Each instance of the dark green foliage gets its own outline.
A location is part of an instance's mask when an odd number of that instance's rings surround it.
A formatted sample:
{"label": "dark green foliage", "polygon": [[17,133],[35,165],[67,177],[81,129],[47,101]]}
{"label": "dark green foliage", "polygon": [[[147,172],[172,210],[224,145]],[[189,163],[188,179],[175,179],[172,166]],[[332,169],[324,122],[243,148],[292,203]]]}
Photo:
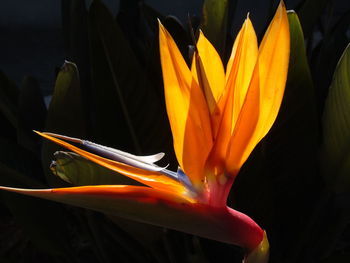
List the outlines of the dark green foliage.
{"label": "dark green foliage", "polygon": [[228,14],[229,6],[230,2],[235,2],[237,1],[222,0],[218,1],[212,0],[205,0],[203,4],[203,15],[201,24],[201,28],[208,39],[217,49],[218,53],[223,56],[225,50],[226,42],[226,37],[228,29]]}
{"label": "dark green foliage", "polygon": [[[350,144],[350,132],[349,128],[350,124],[350,112],[348,109],[350,102],[350,46],[348,46],[342,56],[337,66],[329,92],[326,103],[323,118],[323,131],[324,137],[322,151],[322,160],[326,160],[322,164],[324,174],[327,184],[331,188],[335,188],[334,190],[339,193],[350,191],[348,179],[350,179],[347,173],[349,170],[348,164],[350,153],[348,145]],[[329,175],[333,172],[332,176]]]}
{"label": "dark green foliage", "polygon": [[[18,98],[12,97],[13,93],[7,93],[8,97],[3,97],[4,101],[12,102],[13,112],[22,113],[13,115],[13,123],[17,123],[17,133],[19,143],[17,144],[15,138],[7,136],[3,133],[1,134],[0,161],[0,184],[17,187],[26,187],[39,188],[46,187],[43,181],[44,177],[42,171],[39,156],[39,142],[36,137],[33,141],[30,137],[25,137],[26,134],[30,134],[25,122],[29,112],[25,112],[25,107],[32,102],[37,103],[33,108],[33,113],[37,107],[37,117],[41,117],[39,112],[43,109],[38,102],[37,92],[35,86],[31,87],[23,87],[19,96],[19,102],[17,102]],[[1,193],[1,199],[11,212],[17,224],[21,225],[25,234],[29,237],[32,242],[46,252],[58,258],[64,259],[68,262],[73,262],[74,258],[71,259],[69,235],[67,229],[67,225],[64,216],[64,211],[61,205],[45,201],[22,196],[15,195],[8,193]],[[22,96],[29,90],[34,90],[25,103]],[[28,85],[35,84],[35,80],[25,79],[24,85]],[[7,242],[18,242],[16,236],[12,236]],[[31,124],[41,124],[34,120]],[[25,83],[29,81],[33,81],[34,83]],[[43,98],[40,97],[39,102]],[[5,125],[4,129],[8,128]]]}
{"label": "dark green foliage", "polygon": [[[268,135],[255,150],[239,175],[236,184],[237,190],[232,192],[236,195],[237,202],[241,210],[246,209],[247,213],[258,219],[263,225],[269,235],[271,247],[275,247],[276,251],[272,256],[272,260],[279,262],[288,254],[291,259],[296,260],[297,254],[303,245],[302,230],[305,226],[305,221],[310,217],[310,208],[318,195],[319,179],[316,175],[317,166],[318,123],[314,98],[314,90],[309,69],[307,62],[302,30],[297,16],[293,11],[288,14],[291,36],[291,48],[288,78],[284,97],[278,117]],[[285,222],[294,222],[286,228]]]}
{"label": "dark green foliage", "polygon": [[314,29],[317,24],[319,19],[323,12],[325,7],[329,1],[325,0],[306,0],[302,2],[298,11],[300,22],[302,26],[305,38],[308,38],[313,36],[309,36],[314,32]]}
{"label": "dark green foliage", "polygon": [[[45,130],[49,130],[53,132],[68,134],[74,137],[86,137],[86,123],[81,90],[78,70],[75,64],[66,61],[61,68],[57,76],[54,91],[48,110],[46,122],[45,126]],[[44,140],[42,150],[42,160],[45,173],[49,184],[53,187],[62,186],[57,177],[53,176],[49,168],[52,158],[54,152],[61,148]]]}

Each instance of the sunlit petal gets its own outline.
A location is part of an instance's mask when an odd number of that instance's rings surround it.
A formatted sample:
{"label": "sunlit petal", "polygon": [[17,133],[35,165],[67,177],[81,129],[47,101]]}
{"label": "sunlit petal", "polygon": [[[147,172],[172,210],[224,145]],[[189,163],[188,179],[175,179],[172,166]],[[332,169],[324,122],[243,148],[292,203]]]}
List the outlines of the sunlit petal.
{"label": "sunlit petal", "polygon": [[[248,16],[245,22],[242,29],[242,40],[243,42],[242,47],[239,53],[238,64],[234,62],[230,72],[227,72],[228,76],[227,85],[232,86],[234,90],[233,99],[233,117],[231,132],[233,131],[235,123],[236,122],[246,96],[247,91],[252,78],[253,71],[258,57],[258,47],[257,38],[252,24]],[[233,58],[233,62],[235,59],[235,54],[232,54]]]}
{"label": "sunlit petal", "polygon": [[228,170],[233,173],[237,172],[246,160],[254,148],[270,129],[277,116],[282,101],[288,69],[289,55],[289,27],[287,15],[283,2],[281,2],[259,48],[258,62],[256,65],[246,98],[237,120],[227,153],[226,164]]}
{"label": "sunlit petal", "polygon": [[217,113],[215,116],[218,128],[215,140],[215,144],[210,156],[211,160],[208,160],[215,169],[217,174],[222,173],[225,167],[224,162],[226,158],[227,149],[238,114],[245,98],[246,93],[251,80],[253,70],[257,60],[258,49],[256,35],[253,27],[249,18],[247,18],[240,31],[234,43],[228,67],[227,80],[225,92],[218,103]]}
{"label": "sunlit petal", "polygon": [[201,30],[196,46],[198,51],[193,57],[192,65],[191,70],[197,82],[203,84],[202,88],[204,92],[211,115],[215,111],[216,104],[223,92],[225,85],[225,74],[223,65],[220,57],[216,50],[204,35]]}
{"label": "sunlit petal", "polygon": [[175,151],[179,164],[192,181],[194,185],[200,187],[204,179],[203,169],[205,161],[212,146],[212,134],[208,107],[204,96],[197,82],[193,77],[174,41],[165,28],[159,23],[159,37],[160,53],[167,111],[172,131]]}
{"label": "sunlit petal", "polygon": [[288,70],[290,47],[290,35],[288,18],[283,1],[281,2],[276,12],[275,16],[266,32],[259,49],[259,68],[260,90],[261,97],[259,122],[257,128],[260,132],[259,139],[265,136],[270,129],[276,118],[282,101]]}

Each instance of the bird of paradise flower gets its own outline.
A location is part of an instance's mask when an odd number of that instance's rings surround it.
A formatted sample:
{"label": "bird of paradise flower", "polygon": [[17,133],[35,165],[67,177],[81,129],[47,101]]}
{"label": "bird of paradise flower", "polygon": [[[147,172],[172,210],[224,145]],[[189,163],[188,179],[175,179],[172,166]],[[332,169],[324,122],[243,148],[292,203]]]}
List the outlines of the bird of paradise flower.
{"label": "bird of paradise flower", "polygon": [[[267,134],[277,116],[282,100],[288,70],[289,52],[289,28],[285,5],[281,2],[272,21],[258,49],[256,33],[248,16],[235,40],[229,60],[225,71],[219,56],[215,49],[201,31],[190,70],[186,64],[169,32],[159,22],[159,34],[160,54],[164,84],[166,107],[172,131],[175,153],[180,166],[177,173],[154,164],[165,155],[163,153],[150,156],[138,156],[83,140],[50,133],[36,133],[85,157],[94,162],[140,182],[146,186],[114,185],[89,186],[49,189],[24,189],[5,187],[1,189],[87,208],[106,213],[165,227],[240,246],[247,250],[245,262],[267,262],[269,246],[265,232],[248,216],[226,206],[227,197],[235,178],[243,164],[259,141]],[[67,141],[84,145],[91,153],[65,142]]]}

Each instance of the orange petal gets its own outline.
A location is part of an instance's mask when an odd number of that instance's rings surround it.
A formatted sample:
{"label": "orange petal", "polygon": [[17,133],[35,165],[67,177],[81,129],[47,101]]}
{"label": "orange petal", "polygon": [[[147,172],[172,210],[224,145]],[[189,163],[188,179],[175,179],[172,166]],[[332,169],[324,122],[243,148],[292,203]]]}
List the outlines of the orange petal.
{"label": "orange petal", "polygon": [[202,91],[193,77],[174,41],[167,30],[159,23],[159,37],[160,53],[163,76],[166,104],[168,116],[170,123],[173,136],[175,152],[179,163],[183,170],[188,175],[195,186],[200,188],[204,177],[203,172],[204,163],[212,146],[212,137],[210,120],[208,107]]}
{"label": "orange petal", "polygon": [[[233,102],[233,117],[231,132],[232,132],[245,99],[246,95],[252,76],[255,65],[257,61],[258,55],[258,47],[257,38],[252,24],[248,16],[245,22],[242,29],[242,46],[239,55],[239,63],[232,63],[233,67],[231,68],[231,72],[228,72],[228,85],[232,85],[234,89]],[[235,54],[230,55],[235,58]]]}
{"label": "orange petal", "polygon": [[[237,122],[236,122],[234,131],[229,141],[227,149],[225,162],[226,166],[226,170],[233,176],[237,175],[239,170],[253,149],[257,144],[253,144],[254,136],[253,136],[256,130],[256,125],[258,121],[259,115],[259,100],[260,96],[259,89],[259,79],[257,74],[254,74],[253,79],[252,79],[246,95],[246,99],[240,112]],[[258,68],[256,65],[256,71]]]}
{"label": "orange petal", "polygon": [[261,96],[260,101],[260,114],[258,126],[259,134],[260,139],[265,136],[273,124],[279,111],[283,96],[287,77],[290,51],[290,37],[288,17],[286,11],[283,1],[281,1],[274,18],[266,32],[259,49],[259,69],[260,91]]}
{"label": "orange petal", "polygon": [[264,137],[271,127],[277,116],[283,97],[288,68],[290,45],[289,25],[286,10],[283,2],[281,2],[272,21],[267,30],[259,49],[258,62],[256,65],[247,95],[235,126],[228,151],[226,161],[227,170],[233,173],[237,172],[246,160],[259,141]]}
{"label": "orange petal", "polygon": [[234,125],[237,119],[245,97],[252,76],[253,70],[257,60],[258,49],[257,45],[257,41],[254,29],[249,18],[247,18],[242,27],[234,43],[230,59],[228,64],[227,81],[224,95],[219,101],[217,109],[218,113],[214,116],[217,129],[217,134],[214,147],[211,153],[211,166],[216,167],[217,173],[222,173],[224,168],[224,162],[226,158],[227,149],[233,130]]}
{"label": "orange petal", "polygon": [[223,65],[220,57],[216,50],[209,41],[204,35],[202,31],[200,31],[199,38],[196,45],[198,52],[193,58],[191,70],[193,75],[197,81],[197,83],[201,84],[204,91],[205,96],[210,112],[213,113],[217,103],[223,92],[225,85],[225,74]]}
{"label": "orange petal", "polygon": [[100,165],[112,170],[120,173],[130,178],[156,189],[161,189],[174,192],[180,195],[186,193],[186,188],[182,184],[175,180],[160,173],[152,171],[149,171],[134,167],[115,161],[107,159],[83,150],[64,141],[44,133],[36,132],[43,137],[52,141],[72,151],[77,153],[82,156]]}

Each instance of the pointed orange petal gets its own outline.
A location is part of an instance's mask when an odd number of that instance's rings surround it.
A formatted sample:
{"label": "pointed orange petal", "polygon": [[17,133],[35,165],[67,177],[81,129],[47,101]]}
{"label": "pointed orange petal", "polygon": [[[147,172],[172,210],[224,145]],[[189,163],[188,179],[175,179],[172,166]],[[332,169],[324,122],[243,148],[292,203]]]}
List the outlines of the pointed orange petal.
{"label": "pointed orange petal", "polygon": [[288,17],[286,11],[283,1],[282,0],[271,23],[265,34],[259,49],[259,72],[261,101],[259,122],[257,127],[260,139],[265,136],[273,124],[279,111],[283,96],[287,77],[290,51],[290,37]]}
{"label": "pointed orange petal", "polygon": [[258,62],[255,67],[251,83],[248,90],[247,95],[235,126],[228,151],[226,161],[227,170],[233,173],[237,172],[246,160],[259,141],[264,137],[271,127],[277,116],[282,101],[288,69],[289,55],[289,27],[287,14],[282,0],[259,48]]}
{"label": "pointed orange petal", "polygon": [[216,167],[217,173],[222,173],[225,167],[224,162],[226,158],[227,149],[233,130],[234,125],[236,121],[246,95],[256,61],[258,52],[257,41],[254,29],[249,18],[247,18],[242,27],[235,41],[228,66],[227,79],[225,94],[219,101],[217,110],[220,111],[213,117],[216,117],[217,135],[211,156],[212,160],[209,160],[212,166]]}
{"label": "pointed orange petal", "polygon": [[50,189],[24,189],[5,187],[0,186],[0,190],[4,190],[46,199],[93,210],[120,217],[173,229],[220,241],[239,245],[249,250],[253,249],[260,243],[263,238],[263,231],[251,218],[235,210],[225,207],[221,209],[215,209],[207,205],[198,203],[190,198],[178,196],[167,191],[157,190],[152,188],[139,186],[111,185],[90,186]]}
{"label": "pointed orange petal", "polygon": [[[257,38],[252,24],[248,16],[243,26],[242,39],[243,42],[239,57],[239,64],[234,63],[228,76],[228,84],[234,86],[233,105],[233,118],[231,131],[232,131],[237,120],[241,109],[244,102],[249,85],[252,78],[253,71],[258,57],[258,47]],[[232,81],[234,83],[229,83]]]}
{"label": "pointed orange petal", "polygon": [[[259,100],[260,96],[259,89],[259,79],[257,74],[254,74],[253,79],[252,79],[246,95],[246,99],[241,110],[232,135],[229,141],[227,149],[225,162],[226,166],[226,170],[233,176],[237,175],[239,170],[253,149],[257,145],[253,143],[256,125],[258,121],[259,115]],[[258,70],[257,65],[254,69]]]}
{"label": "pointed orange petal", "polygon": [[[197,44],[197,52],[193,59],[191,70],[193,75],[196,79],[198,83],[203,83],[202,90],[203,88],[204,92],[210,112],[213,113],[216,105],[223,92],[225,85],[225,77],[224,68],[220,57],[216,50],[209,41],[204,35],[201,30]],[[199,57],[196,60],[196,55]],[[199,80],[202,78],[202,81]]]}
{"label": "pointed orange petal", "polygon": [[183,194],[186,192],[186,188],[182,184],[175,180],[160,173],[152,171],[149,171],[134,167],[115,161],[107,159],[83,150],[68,143],[52,136],[44,133],[36,132],[43,137],[52,141],[72,151],[77,153],[82,156],[100,165],[112,170],[120,173],[137,181],[156,189],[161,189],[174,192],[174,193]]}
{"label": "pointed orange petal", "polygon": [[195,186],[200,187],[202,184],[204,163],[212,146],[212,137],[210,120],[208,107],[202,91],[193,77],[174,41],[167,30],[159,23],[159,37],[160,53],[163,76],[166,104],[167,111],[173,136],[175,152],[179,163],[183,170],[190,178]]}

